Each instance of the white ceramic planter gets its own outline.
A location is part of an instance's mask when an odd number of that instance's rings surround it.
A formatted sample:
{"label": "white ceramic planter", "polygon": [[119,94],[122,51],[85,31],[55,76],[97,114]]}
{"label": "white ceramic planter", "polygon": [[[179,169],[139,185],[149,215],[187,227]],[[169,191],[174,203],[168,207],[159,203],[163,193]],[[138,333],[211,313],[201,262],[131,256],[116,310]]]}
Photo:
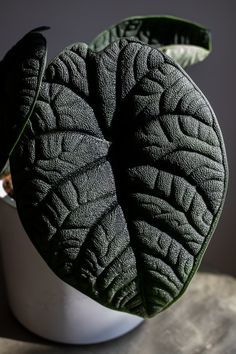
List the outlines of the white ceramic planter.
{"label": "white ceramic planter", "polygon": [[38,253],[25,233],[21,224],[13,201],[7,196],[4,197],[2,186],[0,184],[0,244],[9,302],[11,310],[17,319],[29,330],[40,336],[54,341],[71,344],[87,344],[96,343],[112,339],[128,332],[141,323],[143,319],[136,316],[111,310],[99,304],[60,280],[49,268]]}

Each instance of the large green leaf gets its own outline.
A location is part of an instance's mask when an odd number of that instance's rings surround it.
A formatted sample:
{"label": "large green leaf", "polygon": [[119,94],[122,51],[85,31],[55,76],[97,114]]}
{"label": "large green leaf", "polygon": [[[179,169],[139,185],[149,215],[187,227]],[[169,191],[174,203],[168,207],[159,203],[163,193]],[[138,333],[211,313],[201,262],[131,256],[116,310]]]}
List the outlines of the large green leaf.
{"label": "large green leaf", "polygon": [[27,233],[42,256],[55,273],[66,282],[108,307],[146,317],[150,317],[168,307],[183,293],[197,269],[221,213],[227,184],[227,167],[223,139],[215,116],[205,97],[182,69],[160,51],[138,41],[122,39],[115,42],[99,53],[89,50],[86,44],[78,44],[66,49],[47,67],[32,117],[10,159],[16,200],[19,214]]}
{"label": "large green leaf", "polygon": [[0,80],[1,78],[0,93],[1,108],[0,119],[0,172],[3,170],[11,153],[15,146],[33,110],[39,90],[45,66],[46,58],[46,39],[41,35],[40,31],[47,29],[47,27],[40,27],[28,33],[9,51],[0,63]]}
{"label": "large green leaf", "polygon": [[104,31],[95,38],[90,44],[90,48],[96,51],[100,51],[119,38],[128,38],[132,37],[161,50],[171,57],[184,68],[188,66],[204,60],[209,54],[211,50],[211,39],[209,30],[201,25],[180,18],[169,16],[138,16],[128,18]]}

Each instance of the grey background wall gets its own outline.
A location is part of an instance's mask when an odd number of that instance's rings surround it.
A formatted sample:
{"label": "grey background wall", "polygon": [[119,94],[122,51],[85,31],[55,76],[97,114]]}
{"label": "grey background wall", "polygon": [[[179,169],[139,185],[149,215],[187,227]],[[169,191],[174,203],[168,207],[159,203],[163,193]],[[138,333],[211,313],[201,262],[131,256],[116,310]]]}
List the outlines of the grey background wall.
{"label": "grey background wall", "polygon": [[200,0],[196,1],[186,0],[122,0],[118,1],[106,0],[40,0],[36,1],[30,0],[1,0],[0,5],[0,58],[20,37],[33,28],[43,25],[49,25],[52,29],[46,33],[49,47],[49,59],[54,56],[70,43],[79,41],[88,42],[102,30],[126,17],[135,15],[168,14],[181,17],[201,23],[211,29],[213,40],[213,51],[209,58],[204,62],[188,69],[189,74],[208,98],[217,116],[222,129],[227,149],[230,171],[230,179],[227,198],[222,217],[204,258],[203,265],[211,268],[236,275],[236,239],[235,235],[236,221],[235,211],[236,207],[236,139],[235,135],[236,125],[236,82],[235,67],[236,47],[235,43],[236,27],[235,18],[236,2],[232,0],[219,1],[215,0]]}

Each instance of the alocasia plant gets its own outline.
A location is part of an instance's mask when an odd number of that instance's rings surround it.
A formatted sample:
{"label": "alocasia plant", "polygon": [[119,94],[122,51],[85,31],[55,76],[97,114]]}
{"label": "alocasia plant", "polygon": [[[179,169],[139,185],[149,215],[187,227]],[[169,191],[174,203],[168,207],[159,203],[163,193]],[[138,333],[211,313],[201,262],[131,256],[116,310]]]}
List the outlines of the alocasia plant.
{"label": "alocasia plant", "polygon": [[[209,33],[206,29],[182,20],[168,17],[136,18],[126,20],[98,36],[90,45],[78,43],[66,48],[44,69],[46,53],[45,38],[36,30],[31,32],[2,60],[1,69],[4,80],[1,87],[4,111],[1,117],[1,168],[5,164],[9,154],[17,209],[23,225],[34,245],[51,268],[60,278],[107,307],[145,317],[151,317],[169,306],[181,296],[197,269],[219,218],[225,197],[227,181],[227,165],[223,139],[215,116],[206,98],[179,65],[163,52],[172,47],[170,54],[184,66],[202,60],[196,53],[209,53],[211,47]],[[12,82],[11,73],[16,77],[16,85]]]}

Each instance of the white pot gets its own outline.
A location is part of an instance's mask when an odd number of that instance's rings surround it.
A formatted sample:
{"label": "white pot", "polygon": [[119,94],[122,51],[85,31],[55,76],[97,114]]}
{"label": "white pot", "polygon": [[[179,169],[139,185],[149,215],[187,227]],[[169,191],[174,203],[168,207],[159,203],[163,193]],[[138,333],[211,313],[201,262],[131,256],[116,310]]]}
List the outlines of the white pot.
{"label": "white pot", "polygon": [[10,308],[17,319],[21,323],[29,330],[40,336],[54,341],[71,344],[87,344],[96,343],[112,339],[126,333],[134,328],[144,320],[140,317],[112,310],[101,305],[65,283],[56,276],[49,268],[40,256],[24,231],[20,221],[13,201],[7,196],[4,197],[2,187],[0,184],[0,237],[1,255],[2,259]]}

